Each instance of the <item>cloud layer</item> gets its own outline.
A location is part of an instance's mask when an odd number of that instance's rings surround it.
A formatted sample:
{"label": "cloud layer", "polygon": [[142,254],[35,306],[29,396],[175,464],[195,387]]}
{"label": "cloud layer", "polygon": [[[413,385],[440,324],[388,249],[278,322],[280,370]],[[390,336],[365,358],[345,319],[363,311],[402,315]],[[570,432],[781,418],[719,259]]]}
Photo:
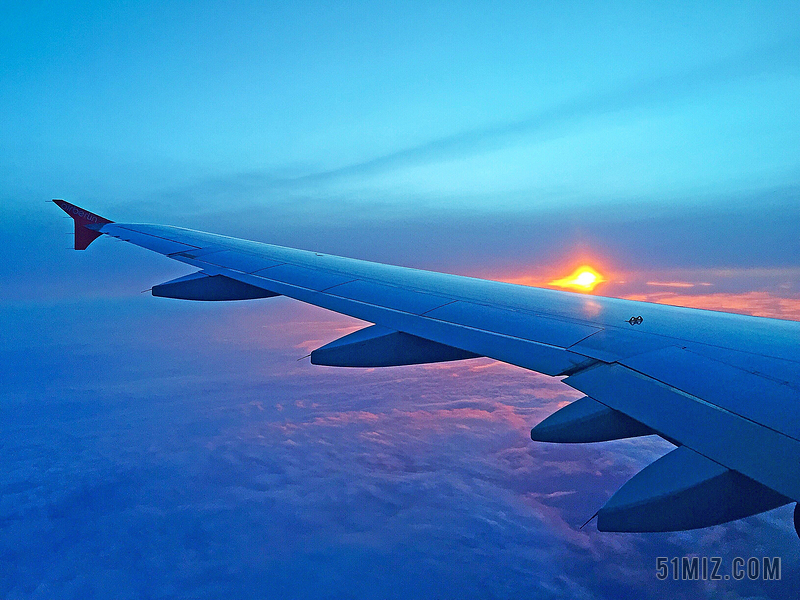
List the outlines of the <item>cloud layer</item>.
{"label": "cloud layer", "polygon": [[[789,508],[699,532],[648,535],[598,534],[591,525],[577,529],[626,479],[671,447],[663,441],[648,439],[575,447],[530,443],[528,428],[577,395],[559,381],[483,359],[445,365],[374,370],[318,368],[297,360],[311,343],[329,341],[358,323],[281,299],[237,305],[201,305],[144,298],[56,303],[35,309],[9,307],[2,315],[3,442],[0,511],[3,597],[142,597],[183,596],[404,598],[408,597],[477,598],[529,595],[556,598],[618,598],[742,596],[784,597],[798,582]],[[784,580],[774,583],[685,584],[655,581],[655,556],[720,555],[782,555]]]}

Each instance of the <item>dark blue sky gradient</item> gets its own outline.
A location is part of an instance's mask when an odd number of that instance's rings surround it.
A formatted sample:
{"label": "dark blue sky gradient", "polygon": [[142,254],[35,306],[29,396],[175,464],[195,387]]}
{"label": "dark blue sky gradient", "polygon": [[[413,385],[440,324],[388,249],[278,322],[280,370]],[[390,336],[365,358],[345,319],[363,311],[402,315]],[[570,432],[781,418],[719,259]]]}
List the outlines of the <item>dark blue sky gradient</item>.
{"label": "dark blue sky gradient", "polygon": [[[116,221],[159,222],[366,259],[539,285],[589,262],[609,278],[597,293],[800,320],[800,15],[796,2],[670,3],[332,3],[15,3],[0,18],[0,240],[0,598],[509,598],[793,597],[800,584],[790,507],[703,531],[649,535],[600,534],[584,522],[632,475],[672,447],[656,438],[571,447],[531,443],[529,428],[577,395],[559,381],[483,359],[445,365],[374,370],[324,369],[296,359],[363,324],[282,298],[242,303],[201,304],[151,298],[140,291],[189,271],[184,266],[115,240],[100,239],[84,252],[69,251],[71,224],[48,199],[60,196]],[[654,578],[656,556],[723,556],[782,556],[782,582],[661,583]]]}

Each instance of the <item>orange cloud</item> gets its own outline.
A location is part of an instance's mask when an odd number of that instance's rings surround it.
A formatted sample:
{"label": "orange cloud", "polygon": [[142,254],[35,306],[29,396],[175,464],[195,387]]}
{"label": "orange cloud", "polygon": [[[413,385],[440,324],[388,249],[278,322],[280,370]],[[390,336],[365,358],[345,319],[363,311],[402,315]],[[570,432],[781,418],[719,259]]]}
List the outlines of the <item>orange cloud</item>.
{"label": "orange cloud", "polygon": [[696,286],[710,286],[711,284],[706,282],[694,283],[678,281],[670,281],[666,282],[656,281],[647,281],[645,285],[654,286],[666,287],[679,288],[692,288]]}
{"label": "orange cloud", "polygon": [[721,311],[750,315],[795,320],[800,321],[800,299],[794,298],[784,298],[772,295],[767,292],[753,291],[739,294],[727,293],[718,293],[695,295],[683,295],[675,293],[635,294],[623,296],[627,299],[653,302],[670,305]]}

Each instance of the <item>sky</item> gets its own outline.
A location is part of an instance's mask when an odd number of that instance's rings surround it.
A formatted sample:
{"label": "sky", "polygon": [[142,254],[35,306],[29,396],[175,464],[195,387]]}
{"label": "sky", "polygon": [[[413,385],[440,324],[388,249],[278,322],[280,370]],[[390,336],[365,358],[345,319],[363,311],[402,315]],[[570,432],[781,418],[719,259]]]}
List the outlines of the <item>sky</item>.
{"label": "sky", "polygon": [[[607,279],[593,293],[800,320],[800,6],[797,2],[541,3],[5,2],[0,21],[0,313],[0,597],[95,597],[502,598],[523,594],[549,598],[790,597],[797,591],[797,547],[789,507],[705,531],[628,536],[578,528],[625,481],[672,446],[654,438],[567,447],[530,443],[529,428],[577,394],[556,380],[484,359],[434,366],[365,370],[318,368],[296,358],[364,324],[282,298],[210,305],[152,298],[141,291],[188,272],[186,267],[115,240],[100,239],[84,252],[69,251],[71,223],[47,200],[60,197],[119,222],[158,222],[346,256],[542,286],[588,263]],[[692,555],[784,557],[783,581],[688,584],[655,580],[655,557]]]}

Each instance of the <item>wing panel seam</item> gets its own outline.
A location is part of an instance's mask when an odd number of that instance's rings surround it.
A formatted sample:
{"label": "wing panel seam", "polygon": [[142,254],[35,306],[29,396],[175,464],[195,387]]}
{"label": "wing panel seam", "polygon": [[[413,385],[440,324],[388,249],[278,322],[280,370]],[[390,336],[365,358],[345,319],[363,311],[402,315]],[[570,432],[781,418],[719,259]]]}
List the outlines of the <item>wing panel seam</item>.
{"label": "wing panel seam", "polygon": [[[203,247],[181,241],[178,241],[173,239],[144,232],[133,229],[115,223],[115,225],[120,228],[137,234],[146,236],[171,242],[176,244],[180,244],[194,248],[200,249]],[[133,243],[129,240],[122,240],[131,243]],[[165,254],[168,258],[171,254]]]}

